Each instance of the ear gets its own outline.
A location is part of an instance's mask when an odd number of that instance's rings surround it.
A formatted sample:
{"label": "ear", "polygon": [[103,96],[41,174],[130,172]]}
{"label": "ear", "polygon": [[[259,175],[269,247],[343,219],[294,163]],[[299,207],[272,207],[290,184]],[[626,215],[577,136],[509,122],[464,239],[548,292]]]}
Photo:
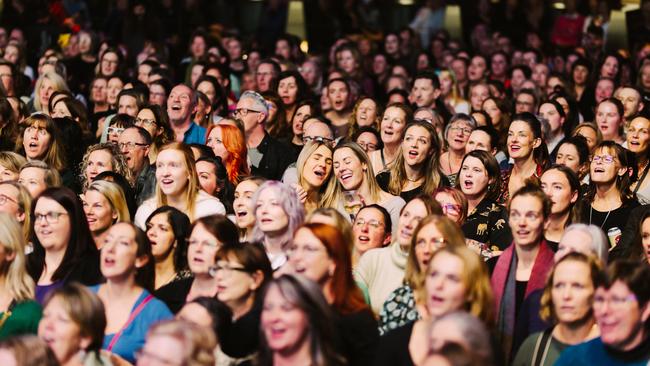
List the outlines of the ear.
{"label": "ear", "polygon": [[264,280],[264,275],[261,270],[258,270],[251,274],[251,276],[253,280],[252,284],[250,285],[250,289],[254,291],[258,289],[261,285]]}
{"label": "ear", "polygon": [[650,302],[646,302],[645,306],[639,310],[641,310],[641,318],[643,322],[645,324],[650,317]]}
{"label": "ear", "polygon": [[392,236],[390,230],[389,231],[386,235],[383,242],[382,241],[382,246],[386,246],[390,244],[392,239]]}
{"label": "ear", "polygon": [[579,196],[579,191],[575,191],[572,195],[570,201],[572,203],[578,202],[577,201],[577,200]]}
{"label": "ear", "polygon": [[441,93],[441,89],[435,89],[433,95],[434,93],[434,98],[437,99],[439,98],[437,97],[439,97]]}
{"label": "ear", "polygon": [[542,140],[541,138],[535,138],[533,142],[533,148],[539,148],[537,147],[541,146]]}
{"label": "ear", "polygon": [[149,261],[149,257],[145,255],[143,255],[141,256],[136,258],[135,265],[136,269],[139,269],[144,267]]}
{"label": "ear", "polygon": [[26,217],[26,213],[24,212],[19,212],[16,214],[16,218],[19,223],[23,223]]}
{"label": "ear", "polygon": [[146,156],[148,156],[150,151],[150,147],[148,146],[144,148],[145,157]]}
{"label": "ear", "polygon": [[626,174],[628,174],[628,168],[624,167],[622,167],[618,169],[618,174],[616,174],[620,177],[622,177]]}
{"label": "ear", "polygon": [[85,351],[90,346],[92,342],[92,338],[88,336],[82,336],[80,342],[80,348]]}
{"label": "ear", "polygon": [[115,209],[114,211],[113,209],[112,214],[111,216],[114,222],[118,219],[118,215],[119,216],[117,211]]}
{"label": "ear", "polygon": [[362,171],[365,172],[367,171],[367,165],[366,163],[362,163]]}
{"label": "ear", "polygon": [[[546,231],[549,227],[551,222],[550,218],[548,218],[544,221],[543,228],[544,226],[544,231]],[[542,237],[543,239],[543,235],[542,233]]]}
{"label": "ear", "polygon": [[14,260],[16,256],[16,253],[14,252],[7,252],[5,255],[5,260],[8,262],[10,262]]}

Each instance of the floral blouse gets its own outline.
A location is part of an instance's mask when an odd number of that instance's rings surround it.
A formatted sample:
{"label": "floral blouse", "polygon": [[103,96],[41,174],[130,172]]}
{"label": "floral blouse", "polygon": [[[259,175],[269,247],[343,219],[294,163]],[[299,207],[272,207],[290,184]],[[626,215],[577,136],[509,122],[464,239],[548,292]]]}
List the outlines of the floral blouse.
{"label": "floral blouse", "polygon": [[[512,241],[512,234],[508,222],[506,208],[489,199],[483,199],[468,216],[462,227],[463,232],[466,238],[474,240],[485,245],[484,249],[480,247],[483,257],[492,257],[488,254],[494,251],[503,251]],[[487,250],[489,253],[482,253]]]}
{"label": "floral blouse", "polygon": [[379,324],[379,333],[382,335],[405,324],[412,322],[421,318],[417,310],[416,311],[415,301],[412,289],[407,285],[403,285],[392,292],[383,305],[380,313]]}

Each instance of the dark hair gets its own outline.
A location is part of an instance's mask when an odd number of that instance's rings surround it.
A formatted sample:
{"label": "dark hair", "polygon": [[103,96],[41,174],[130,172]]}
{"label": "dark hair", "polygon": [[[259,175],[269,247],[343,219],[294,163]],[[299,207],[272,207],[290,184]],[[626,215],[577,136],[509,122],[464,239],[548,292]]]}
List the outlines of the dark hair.
{"label": "dark hair", "polygon": [[213,157],[201,157],[195,161],[197,162],[206,162],[212,164],[214,167],[217,186],[220,187],[216,196],[225,206],[227,214],[234,214],[233,206],[235,186],[233,184],[228,178],[228,173],[226,168],[222,161],[221,157],[217,156]]}
{"label": "dark hair", "polygon": [[125,129],[134,126],[134,123],[135,119],[133,116],[126,114],[122,113],[120,114],[116,114],[110,121],[109,127],[110,126],[115,126],[120,127]]}
{"label": "dark hair", "polygon": [[[32,203],[30,214],[32,218],[35,218],[35,207],[40,200],[45,198],[56,201],[59,204],[64,207],[70,222],[70,237],[66,247],[64,255],[59,267],[55,269],[50,279],[54,281],[64,280],[73,269],[82,262],[90,257],[98,257],[98,251],[87,223],[87,219],[83,209],[82,204],[78,195],[68,188],[64,187],[50,187],[41,193]],[[30,232],[30,240],[33,244],[33,251],[27,258],[27,268],[30,275],[36,279],[40,278],[45,264],[45,250],[41,244],[35,232],[34,227],[36,224],[34,219]]]}
{"label": "dark hair", "polygon": [[[633,164],[630,163],[628,159],[628,150],[624,148],[620,145],[613,141],[603,141],[594,148],[594,152],[599,149],[606,149],[611,151],[616,159],[618,160],[621,166],[627,169],[633,168]],[[616,187],[619,192],[620,198],[623,204],[635,199],[635,194],[630,189],[631,180],[629,172],[625,172],[622,176],[617,174],[616,179]],[[585,203],[590,204],[593,200],[596,194],[596,184],[592,181],[589,185],[589,190],[584,201]]]}
{"label": "dark hair", "polygon": [[161,106],[152,104],[148,104],[144,106],[139,110],[147,109],[150,110],[153,114],[156,121],[156,125],[158,128],[162,128],[162,132],[156,136],[152,136],[154,145],[158,150],[167,143],[174,141],[175,135],[174,131],[172,130],[167,112]]}
{"label": "dark hair", "polygon": [[357,217],[360,211],[367,209],[374,209],[379,211],[383,217],[384,223],[385,234],[387,234],[391,233],[392,224],[392,220],[389,212],[382,206],[378,204],[369,204],[371,205],[366,205],[360,208],[358,212],[357,213]]}
{"label": "dark hair", "polygon": [[412,78],[414,82],[419,79],[427,79],[431,81],[434,90],[435,89],[440,89],[440,82],[438,77],[434,71],[430,70],[422,70],[415,74],[416,75]]}
{"label": "dark hair", "polygon": [[188,216],[184,213],[174,207],[165,205],[158,208],[149,215],[145,222],[147,229],[152,218],[160,214],[164,214],[172,230],[176,246],[174,254],[174,268],[177,273],[187,268],[187,238],[189,237],[191,224]]}
{"label": "dark hair", "polygon": [[529,66],[522,64],[518,64],[511,67],[508,72],[508,75],[512,76],[513,72],[516,70],[520,70],[524,75],[526,79],[530,79],[532,74],[532,71]]}
{"label": "dark hair", "polygon": [[544,138],[542,132],[541,122],[537,118],[533,113],[526,112],[515,114],[512,118],[511,124],[517,121],[521,121],[527,124],[531,130],[534,138],[537,139],[538,137],[541,141],[539,146],[533,150],[533,156],[535,163],[539,165],[544,169],[548,166],[549,162],[549,155],[547,146],[544,142]]}
{"label": "dark hair", "polygon": [[226,331],[226,326],[231,324],[232,312],[229,307],[222,302],[214,298],[202,296],[185,303],[184,307],[189,304],[196,304],[204,308],[210,317],[212,325],[212,330],[217,338]]}
{"label": "dark hair", "polygon": [[508,203],[508,215],[510,215],[511,207],[512,203],[516,197],[521,196],[531,196],[536,198],[540,200],[542,204],[542,214],[545,221],[550,215],[552,203],[549,198],[541,189],[538,184],[530,181],[527,181],[525,185],[519,189],[513,194]]}
{"label": "dark hair", "polygon": [[[294,70],[287,70],[279,73],[277,78],[278,82],[278,87],[281,80],[292,77],[294,78],[297,86],[296,101],[295,99],[296,104],[304,100],[309,98],[309,88],[307,84],[302,76],[298,71]],[[275,90],[277,91],[277,86]]]}
{"label": "dark hair", "polygon": [[[569,184],[571,192],[575,192],[579,198],[581,191],[581,183],[579,178],[576,173],[565,165],[553,165],[544,172],[545,173],[551,170],[556,170],[563,174],[567,180]],[[565,224],[565,227],[573,223],[579,223],[581,219],[580,205],[578,204],[578,200],[575,202],[569,205],[570,214]]]}
{"label": "dark hair", "polygon": [[147,130],[142,127],[135,125],[132,126],[128,128],[131,129],[135,129],[138,134],[144,142],[146,144],[150,146],[152,142],[152,138],[150,134]]}
{"label": "dark hair", "polygon": [[198,159],[205,158],[212,159],[216,156],[215,155],[212,149],[206,145],[205,144],[197,143],[193,143],[188,145],[189,148],[193,148],[197,149],[199,153],[199,157],[195,160],[195,163]]}
{"label": "dark hair", "polygon": [[373,134],[376,138],[378,142],[377,147],[377,149],[382,149],[383,147],[383,141],[381,140],[381,136],[379,132],[374,128],[370,126],[361,126],[363,127],[359,127],[357,131],[352,135],[351,140],[351,141],[356,142],[360,135],[364,133],[369,133]]}
{"label": "dark hair", "polygon": [[485,198],[495,201],[498,199],[501,189],[501,175],[498,163],[495,157],[489,152],[481,150],[473,150],[465,155],[461,163],[461,167],[458,178],[456,181],[456,188],[462,191],[461,188],[461,184],[460,172],[462,170],[462,166],[468,157],[472,157],[478,159],[484,167],[488,178],[488,185],[486,191]]}
{"label": "dark hair", "polygon": [[121,97],[125,96],[129,96],[135,99],[138,110],[139,110],[148,102],[148,98],[144,99],[146,97],[140,88],[134,88],[136,87],[129,89],[122,89],[119,93],[117,97],[117,102],[119,106],[119,101]]}
{"label": "dark hair", "polygon": [[216,254],[216,260],[227,260],[233,257],[248,273],[252,274],[259,271],[263,274],[263,279],[260,285],[255,292],[255,302],[262,300],[257,295],[263,291],[268,283],[273,277],[273,269],[265,249],[261,243],[241,243],[236,241],[234,242],[224,242],[224,245],[220,248]]}
{"label": "dark hair", "polygon": [[216,111],[222,113],[228,111],[228,97],[225,89],[219,82],[216,78],[210,75],[203,75],[197,79],[194,86],[195,91],[201,83],[206,82],[210,83],[214,87],[215,93],[214,100],[210,101],[212,108],[212,112]]}
{"label": "dark hair", "polygon": [[579,135],[572,136],[566,137],[557,145],[560,147],[564,144],[568,144],[573,145],[576,149],[578,153],[579,159],[579,164],[584,164],[588,162],[590,153],[587,141],[584,137]]}
{"label": "dark hair", "polygon": [[[638,261],[621,259],[612,262],[608,267],[606,271],[606,277],[604,287],[608,289],[619,281],[625,284],[628,288],[635,296],[640,308],[644,307],[650,299],[650,266],[646,265],[639,265]],[[645,325],[646,329],[650,325],[650,321],[646,321]]]}
{"label": "dark hair", "polygon": [[119,224],[128,225],[134,232],[134,240],[137,246],[136,257],[140,258],[141,257],[146,256],[147,260],[143,267],[135,269],[135,283],[152,293],[154,289],[155,277],[155,260],[152,253],[151,243],[148,238],[146,233],[134,224],[129,222],[120,222]]}
{"label": "dark hair", "polygon": [[494,149],[498,151],[500,147],[499,144],[499,138],[500,140],[499,134],[494,127],[490,126],[479,126],[476,128],[471,132],[477,131],[481,131],[485,133],[489,136],[490,140],[490,145],[491,149],[490,152]]}
{"label": "dark hair", "polygon": [[225,215],[216,214],[197,219],[191,226],[189,232],[191,233],[199,224],[204,226],[206,230],[223,244],[231,244],[239,242],[239,228],[229,219]]}

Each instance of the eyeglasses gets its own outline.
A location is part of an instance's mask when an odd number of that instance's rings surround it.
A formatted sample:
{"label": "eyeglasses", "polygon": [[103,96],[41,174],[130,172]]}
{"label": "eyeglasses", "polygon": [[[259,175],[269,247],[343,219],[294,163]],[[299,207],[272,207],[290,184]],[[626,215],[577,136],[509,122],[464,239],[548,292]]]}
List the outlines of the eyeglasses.
{"label": "eyeglasses", "polygon": [[201,246],[211,248],[217,248],[221,245],[217,242],[213,242],[206,240],[201,241],[193,239],[188,239],[187,242],[189,246],[195,246],[200,244]]}
{"label": "eyeglasses", "polygon": [[451,127],[448,129],[452,132],[461,132],[466,135],[467,135],[471,134],[472,130],[473,129],[468,128],[458,127]]}
{"label": "eyeglasses", "polygon": [[591,159],[591,161],[595,163],[599,163],[601,162],[605,164],[610,164],[614,162],[616,158],[610,155],[594,155]]}
{"label": "eyeglasses", "polygon": [[456,214],[460,213],[461,209],[461,206],[457,204],[447,203],[441,205],[442,208],[444,213],[456,213]]}
{"label": "eyeglasses", "polygon": [[358,143],[364,150],[373,151],[377,150],[378,148],[377,144],[369,143],[358,142]]}
{"label": "eyeglasses", "polygon": [[380,229],[378,228],[385,226],[377,220],[369,220],[367,221],[363,219],[358,219],[354,222],[354,226],[358,227],[362,227],[367,224],[369,226],[375,229]]}
{"label": "eyeglasses", "polygon": [[124,149],[130,150],[134,149],[136,146],[139,147],[145,147],[150,145],[143,143],[129,142],[125,142],[127,143],[119,143],[117,144],[120,150],[126,150]]}
{"label": "eyeglasses", "polygon": [[306,144],[312,142],[318,142],[323,143],[330,144],[335,140],[324,137],[318,136],[304,136],[303,139],[303,143]]}
{"label": "eyeglasses", "polygon": [[248,113],[263,113],[263,112],[246,108],[238,108],[233,111],[233,116],[238,117],[236,116],[242,117],[246,117]]}
{"label": "eyeglasses", "polygon": [[116,127],[109,127],[108,130],[108,134],[120,134],[125,130],[124,128]]}
{"label": "eyeglasses", "polygon": [[43,214],[39,213],[35,213],[34,216],[34,222],[36,223],[40,222],[44,220],[46,222],[50,224],[54,224],[58,223],[61,216],[63,215],[67,215],[67,213],[63,212],[48,212]]}
{"label": "eyeglasses", "polygon": [[250,271],[243,267],[237,267],[226,264],[219,264],[219,263],[209,269],[209,274],[214,277],[218,272],[229,275],[233,273],[234,272],[246,273],[250,273]]}
{"label": "eyeglasses", "polygon": [[146,359],[153,360],[157,363],[165,365],[173,366],[182,365],[180,364],[170,360],[165,359],[160,356],[159,356],[154,353],[146,351],[143,349],[136,351],[135,354],[137,360],[144,360]]}
{"label": "eyeglasses", "polygon": [[157,124],[157,123],[154,119],[150,119],[136,118],[134,122],[135,122],[135,125],[139,126],[143,125],[152,126],[156,126]]}
{"label": "eyeglasses", "polygon": [[624,297],[616,296],[606,297],[601,295],[595,296],[594,295],[593,304],[594,307],[601,307],[607,304],[614,308],[619,308],[623,307],[627,303],[629,303],[638,301],[634,294],[629,295]]}
{"label": "eyeglasses", "polygon": [[30,126],[25,129],[25,132],[30,133],[35,133],[42,137],[47,135],[48,132],[47,131],[45,128],[41,128]]}
{"label": "eyeglasses", "polygon": [[3,194],[0,194],[0,206],[4,206],[8,200],[16,204],[18,204],[18,203],[15,199],[11,198],[10,197]]}

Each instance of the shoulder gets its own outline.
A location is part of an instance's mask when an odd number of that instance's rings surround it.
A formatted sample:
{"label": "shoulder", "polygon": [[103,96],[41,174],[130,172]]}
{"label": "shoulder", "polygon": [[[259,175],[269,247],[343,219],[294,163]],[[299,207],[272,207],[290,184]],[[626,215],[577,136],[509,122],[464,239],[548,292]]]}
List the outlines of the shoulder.
{"label": "shoulder", "polygon": [[217,198],[209,195],[203,191],[199,191],[196,203],[197,217],[204,216],[212,214],[225,214],[225,208],[222,202]]}
{"label": "shoulder", "polygon": [[401,197],[392,195],[386,192],[383,192],[382,195],[386,194],[382,198],[381,206],[382,206],[388,210],[389,212],[395,209],[400,209],[406,204],[405,200]]}
{"label": "shoulder", "polygon": [[160,319],[165,319],[173,317],[173,315],[166,304],[162,301],[146,290],[143,290],[143,293],[136,303],[138,306],[144,303],[144,301],[148,301],[145,305],[142,311],[142,315],[147,314],[149,318]]}
{"label": "shoulder", "polygon": [[561,354],[555,365],[575,365],[590,364],[594,359],[595,353],[600,354],[599,350],[604,350],[604,347],[600,338],[596,338],[596,339],[566,348]]}

